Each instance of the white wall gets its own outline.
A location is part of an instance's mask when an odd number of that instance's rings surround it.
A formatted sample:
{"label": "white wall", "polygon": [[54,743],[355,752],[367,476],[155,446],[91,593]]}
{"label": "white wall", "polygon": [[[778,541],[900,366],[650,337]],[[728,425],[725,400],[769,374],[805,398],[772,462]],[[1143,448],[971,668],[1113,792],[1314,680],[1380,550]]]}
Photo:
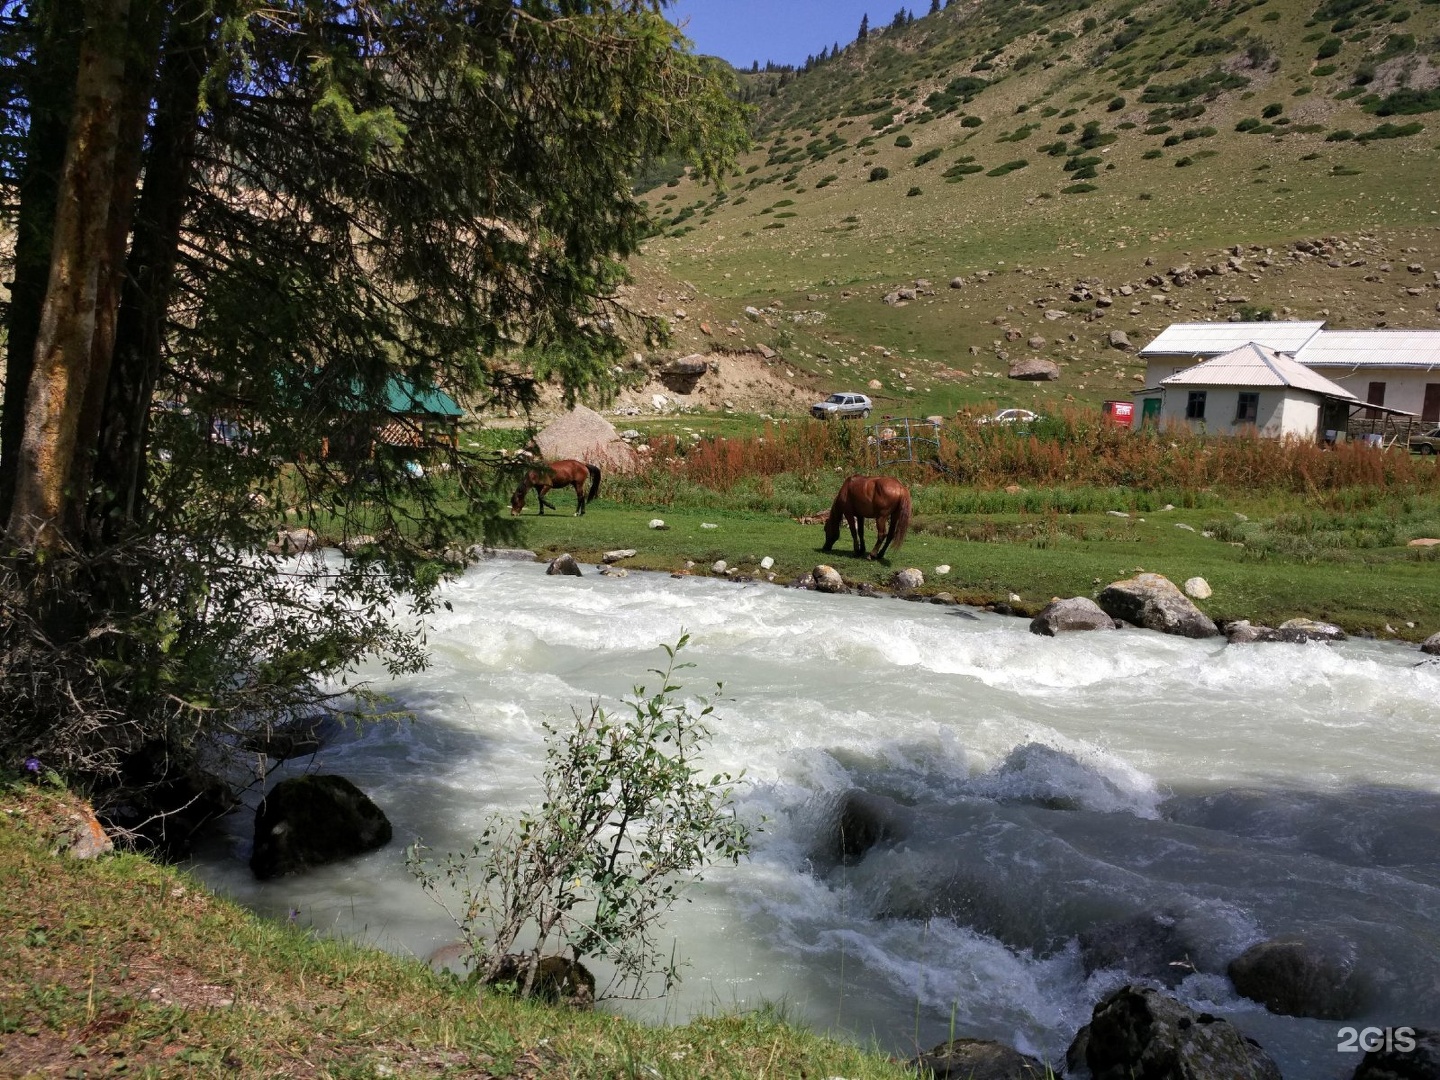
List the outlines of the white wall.
{"label": "white wall", "polygon": [[[1256,423],[1252,425],[1235,423],[1239,393],[1254,392],[1256,388],[1212,386],[1208,387],[1165,387],[1157,394],[1137,395],[1134,427],[1140,427],[1145,397],[1159,397],[1162,401],[1159,419],[1161,426],[1172,424],[1188,424],[1194,431],[1211,434],[1235,434],[1252,428],[1265,437],[1295,436],[1308,439],[1317,437],[1320,414],[1319,398],[1302,392],[1277,388],[1260,389]],[[1207,391],[1205,419],[1201,421],[1187,421],[1186,414],[1191,389]]]}
{"label": "white wall", "polygon": [[1440,369],[1428,370],[1377,366],[1348,369],[1326,367],[1313,369],[1351,392],[1362,402],[1366,401],[1370,382],[1383,382],[1387,385],[1383,406],[1421,415],[1427,384],[1440,384]]}

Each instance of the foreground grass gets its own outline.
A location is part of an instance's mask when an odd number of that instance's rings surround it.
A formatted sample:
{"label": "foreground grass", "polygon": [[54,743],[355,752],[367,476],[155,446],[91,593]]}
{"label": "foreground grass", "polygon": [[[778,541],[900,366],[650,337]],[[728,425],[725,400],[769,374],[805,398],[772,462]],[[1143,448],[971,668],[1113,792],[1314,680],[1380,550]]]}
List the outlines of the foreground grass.
{"label": "foreground grass", "polygon": [[112,856],[81,864],[53,851],[76,804],[58,792],[29,786],[0,793],[0,1076],[491,1077],[844,1077],[885,1079],[913,1075],[883,1057],[793,1028],[769,1013],[705,1018],[677,1028],[649,1028],[608,1014],[561,1011],[467,990],[419,962],[336,941],[317,939],[301,929],[260,919],[210,894],[186,875],[135,856]]}
{"label": "foreground grass", "polygon": [[[1206,578],[1215,595],[1200,605],[1215,619],[1247,618],[1272,625],[1298,615],[1334,621],[1349,631],[1418,640],[1440,629],[1440,581],[1435,550],[1406,548],[1407,539],[1439,523],[1429,499],[1327,515],[1286,499],[1205,499],[1203,506],[1165,510],[1114,500],[1118,513],[1026,511],[1025,495],[997,496],[968,512],[932,510],[922,493],[908,542],[880,563],[853,557],[847,531],[830,554],[822,553],[823,529],[775,510],[591,504],[585,517],[570,516],[574,500],[558,496],[559,513],[536,516],[532,500],[521,523],[523,543],[545,556],[565,551],[596,562],[605,550],[633,547],[638,553],[623,565],[646,569],[707,573],[720,558],[741,574],[765,577],[758,563],[769,555],[777,582],[786,583],[823,561],[834,565],[850,583],[884,584],[899,567],[916,566],[927,575],[926,592],[947,591],[960,601],[982,604],[1021,596],[1020,609],[1033,612],[1056,596],[1094,595],[1101,586],[1142,569],[1163,574],[1179,583],[1195,575]],[[799,514],[821,513],[825,501],[815,495]],[[647,528],[655,516],[666,521],[666,531]],[[940,564],[952,567],[945,576],[933,572]]]}

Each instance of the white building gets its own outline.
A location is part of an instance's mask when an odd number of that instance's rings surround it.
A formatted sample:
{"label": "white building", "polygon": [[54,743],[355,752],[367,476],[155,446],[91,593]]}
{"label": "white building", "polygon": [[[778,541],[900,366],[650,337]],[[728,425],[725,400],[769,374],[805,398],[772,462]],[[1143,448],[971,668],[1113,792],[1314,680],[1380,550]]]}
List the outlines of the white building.
{"label": "white building", "polygon": [[1351,392],[1274,349],[1251,342],[1167,376],[1136,395],[1137,407],[1133,425],[1186,423],[1195,431],[1210,434],[1258,433],[1263,436],[1315,439],[1326,429],[1343,429],[1350,407],[1359,403]]}
{"label": "white building", "polygon": [[1293,356],[1323,329],[1324,322],[1213,322],[1172,324],[1148,345],[1139,350],[1138,355],[1148,360],[1144,387],[1158,387],[1164,379],[1194,366],[1200,361],[1220,356],[1251,343]]}

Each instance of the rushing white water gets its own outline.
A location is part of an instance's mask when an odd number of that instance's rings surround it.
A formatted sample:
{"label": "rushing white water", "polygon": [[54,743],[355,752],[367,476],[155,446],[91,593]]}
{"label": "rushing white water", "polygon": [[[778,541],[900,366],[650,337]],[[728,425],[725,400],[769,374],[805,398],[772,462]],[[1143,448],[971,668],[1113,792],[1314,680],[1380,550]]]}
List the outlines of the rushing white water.
{"label": "rushing white water", "polygon": [[[1364,1024],[1426,1026],[1440,1024],[1440,667],[1417,667],[1415,650],[1379,644],[1229,646],[1140,632],[1033,637],[1024,621],[960,609],[659,576],[545,578],[542,566],[490,562],[453,584],[431,636],[433,667],[391,689],[416,720],[344,735],[312,762],[289,763],[276,778],[305,767],[348,775],[388,812],[397,841],[369,857],[261,884],[247,870],[249,814],[234,816],[230,842],[213,846],[196,868],[207,881],[260,910],[423,956],[457,935],[403,869],[403,846],[418,836],[439,851],[466,848],[486,814],[530,803],[543,760],[542,723],[594,698],[619,698],[664,657],[656,646],[691,632],[686,690],[701,694],[725,683],[710,757],[716,767],[746,770],[743,813],[768,819],[751,861],[713,872],[669,924],[690,967],[677,995],[625,1010],[654,1019],[683,1020],[698,1011],[783,1003],[793,1018],[903,1052],[959,1034],[998,1039],[1057,1060],[1099,996],[1128,978],[1118,969],[1085,973],[1076,935],[1140,913],[1167,912],[1183,927],[1198,971],[1178,987],[1181,998],[1228,1017],[1273,1053],[1290,1079],[1349,1076],[1357,1058],[1336,1052],[1338,1023],[1277,1017],[1233,994],[1224,964],[1256,940],[1301,931],[1341,937],[1356,949],[1374,987]],[[907,806],[907,835],[843,866],[829,852],[839,797],[857,787]]]}

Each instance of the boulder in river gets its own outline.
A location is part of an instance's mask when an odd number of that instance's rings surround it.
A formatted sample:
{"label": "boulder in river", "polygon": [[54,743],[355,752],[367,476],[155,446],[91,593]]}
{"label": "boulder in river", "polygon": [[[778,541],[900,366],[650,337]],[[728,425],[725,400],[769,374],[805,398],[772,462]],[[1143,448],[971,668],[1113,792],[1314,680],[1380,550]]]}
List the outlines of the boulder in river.
{"label": "boulder in river", "polygon": [[1093,601],[1084,597],[1076,597],[1068,599],[1055,600],[1048,604],[1030,623],[1030,632],[1042,636],[1053,636],[1065,632],[1114,629],[1114,620]]}
{"label": "boulder in river", "polygon": [[1421,646],[1421,651],[1428,655],[1435,655],[1440,656],[1440,632],[1435,633],[1437,634],[1432,635],[1423,642]]}
{"label": "boulder in river", "polygon": [[254,841],[250,865],[256,877],[264,880],[371,851],[390,843],[393,828],[381,809],[348,779],[337,775],[308,775],[281,780],[265,797],[256,812]]}
{"label": "boulder in river", "polygon": [[1418,1029],[1402,1037],[1401,1029],[1393,1029],[1389,1047],[1368,1051],[1353,1075],[1353,1080],[1440,1080],[1440,1032]]}
{"label": "boulder in river", "polygon": [[1355,949],[1348,943],[1339,941],[1323,943],[1305,938],[1289,937],[1264,941],[1252,946],[1228,965],[1228,974],[1238,993],[1262,1004],[1271,1012],[1283,1015],[1329,1020],[1351,1019],[1364,1010],[1367,996],[1363,975],[1359,972]]}
{"label": "boulder in river", "polygon": [[857,862],[872,848],[881,843],[903,839],[910,832],[911,812],[892,798],[856,789],[845,793],[839,801],[831,830],[825,841],[823,855],[838,862],[849,864]]}
{"label": "boulder in river", "polygon": [[1133,977],[1151,979],[1173,988],[1194,971],[1187,945],[1178,929],[1176,919],[1166,914],[1146,913],[1134,917],[1088,930],[1078,935],[1081,958],[1087,976],[1098,970],[1120,970]]}
{"label": "boulder in river", "polygon": [[944,1043],[917,1057],[910,1064],[922,1077],[931,1076],[936,1080],[1046,1080],[1054,1075],[1043,1063],[1004,1044],[985,1040],[958,1038]]}
{"label": "boulder in river", "polygon": [[1165,576],[1153,573],[1141,573],[1132,578],[1114,582],[1103,590],[1098,598],[1098,604],[1107,614],[1133,624],[1163,633],[1194,638],[1207,638],[1219,634],[1215,623],[1201,611]]}
{"label": "boulder in river", "polygon": [[1328,642],[1345,640],[1347,636],[1339,627],[1332,624],[1303,618],[1295,618],[1282,623],[1278,629],[1281,640],[1297,643],[1315,641]]}
{"label": "boulder in river", "polygon": [[1243,644],[1280,641],[1284,640],[1279,631],[1267,626],[1250,624],[1249,620],[1238,620],[1226,624],[1224,630],[1227,641],[1232,644]]}
{"label": "boulder in river", "polygon": [[1139,1077],[1160,1080],[1283,1080],[1278,1066],[1261,1047],[1220,1017],[1198,1012],[1153,988],[1124,985],[1096,1004],[1090,1024],[1080,1030],[1066,1055],[1071,1072],[1088,1067],[1093,1080],[1134,1080]]}
{"label": "boulder in river", "polygon": [[547,576],[582,576],[582,571],[574,557],[568,551],[553,559],[548,566],[546,572]]}

